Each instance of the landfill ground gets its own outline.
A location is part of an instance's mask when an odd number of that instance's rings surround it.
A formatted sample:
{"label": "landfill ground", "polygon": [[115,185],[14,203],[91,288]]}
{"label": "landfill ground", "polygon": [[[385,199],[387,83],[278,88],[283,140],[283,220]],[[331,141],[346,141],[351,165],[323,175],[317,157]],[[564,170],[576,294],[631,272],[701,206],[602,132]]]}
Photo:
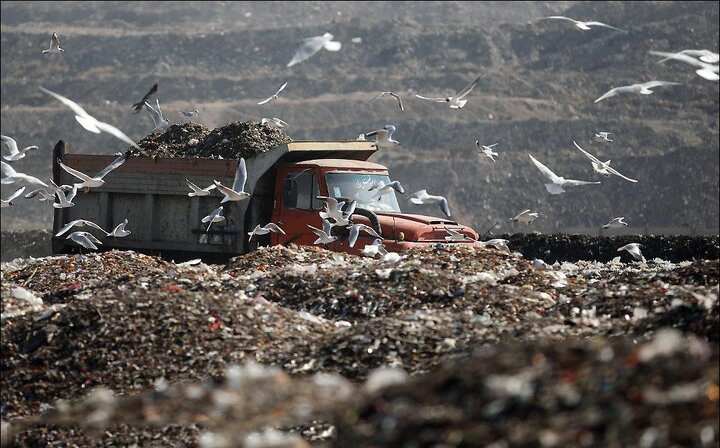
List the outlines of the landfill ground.
{"label": "landfill ground", "polygon": [[693,245],[667,236],[662,250],[648,247],[646,264],[621,256],[620,260],[560,262],[538,270],[519,253],[452,247],[408,251],[395,263],[331,252],[318,247],[274,246],[214,266],[199,262],[177,263],[128,251],[19,259],[2,264],[2,396],[3,446],[145,447],[462,446],[558,446],[716,446],[720,440],[719,323],[717,237],[706,238],[707,260],[699,255],[680,261],[668,255]]}

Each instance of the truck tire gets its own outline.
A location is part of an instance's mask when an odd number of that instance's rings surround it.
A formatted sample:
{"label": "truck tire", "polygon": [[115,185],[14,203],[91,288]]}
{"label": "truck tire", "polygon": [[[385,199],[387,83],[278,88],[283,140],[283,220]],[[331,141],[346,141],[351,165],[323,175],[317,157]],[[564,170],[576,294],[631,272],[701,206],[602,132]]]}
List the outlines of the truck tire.
{"label": "truck tire", "polygon": [[353,215],[358,215],[366,217],[370,221],[370,225],[377,233],[381,235],[381,229],[378,217],[373,211],[367,209],[361,208],[355,208]]}

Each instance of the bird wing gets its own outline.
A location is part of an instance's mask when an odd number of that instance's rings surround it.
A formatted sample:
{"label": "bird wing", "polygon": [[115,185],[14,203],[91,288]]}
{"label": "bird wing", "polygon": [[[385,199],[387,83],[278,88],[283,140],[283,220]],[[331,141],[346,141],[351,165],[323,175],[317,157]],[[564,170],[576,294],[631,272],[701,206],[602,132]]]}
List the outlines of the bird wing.
{"label": "bird wing", "polygon": [[332,37],[329,38],[331,39],[328,39],[323,42],[323,46],[326,50],[330,51],[335,52],[339,51],[342,47],[342,46],[341,42],[335,41],[331,41]]}
{"label": "bird wing", "polygon": [[232,189],[236,192],[243,192],[246,183],[247,177],[247,172],[245,159],[241,158],[238,165],[235,175]]}
{"label": "bird wing", "polygon": [[278,89],[275,94],[275,96],[278,96],[286,87],[288,83],[289,82],[284,82]]}
{"label": "bird wing", "polygon": [[564,186],[577,186],[595,184],[599,184],[602,182],[596,181],[584,181],[569,179],[563,179],[561,183]]}
{"label": "bird wing", "polygon": [[600,97],[595,100],[594,103],[597,103],[607,98],[614,96],[618,94],[620,88],[612,88],[607,92]]}
{"label": "bird wing", "polygon": [[265,230],[269,230],[278,233],[285,235],[286,234],[284,230],[277,225],[277,224],[270,222],[264,226]]}
{"label": "bird wing", "polygon": [[137,149],[141,148],[131,139],[127,135],[117,128],[109,124],[104,122],[99,121],[95,124],[97,128],[102,131],[110,134],[130,145]]}
{"label": "bird wing", "polygon": [[74,226],[84,220],[79,219],[70,222],[61,228],[60,231],[54,236],[60,236],[66,232]]}
{"label": "bird wing", "polygon": [[117,157],[113,162],[106,167],[95,176],[96,179],[101,179],[108,174],[108,173],[122,165],[127,160],[127,156],[122,155]]}
{"label": "bird wing", "polygon": [[258,105],[262,105],[267,103],[275,97],[273,96],[272,96],[262,101],[257,103]]}
{"label": "bird wing", "polygon": [[161,108],[159,104],[159,100],[160,99],[156,98],[156,104],[158,113],[160,118],[161,124],[164,124],[165,120],[166,121],[163,115]]}
{"label": "bird wing", "polygon": [[396,191],[402,194],[403,194],[406,192],[399,181],[391,181],[389,185]]}
{"label": "bird wing", "polygon": [[672,59],[684,62],[694,66],[703,67],[703,68],[709,65],[691,56],[685,54],[677,53],[673,53],[653,51],[649,51],[649,55],[650,54],[658,56],[663,56],[666,58],[658,62],[662,62],[669,59]]}
{"label": "bird wing", "polygon": [[359,236],[360,229],[360,225],[359,224],[357,225],[353,225],[350,230],[350,232],[348,238],[349,246],[353,248]]}
{"label": "bird wing", "polygon": [[238,193],[238,192],[223,185],[219,182],[215,180],[214,179],[214,183],[216,187],[220,192],[224,194],[226,198],[228,197],[232,197],[233,195]]}
{"label": "bird wing", "polygon": [[[70,193],[71,194],[67,195],[66,199],[68,202],[72,202],[77,193],[77,185],[73,185],[72,190],[71,188]],[[58,190],[62,192],[62,188]]]}
{"label": "bird wing", "polygon": [[420,203],[429,196],[426,190],[421,190],[412,194],[410,198],[408,199],[412,201],[414,199],[419,201],[421,202],[412,202],[416,204]]}
{"label": "bird wing", "polygon": [[541,172],[545,176],[554,183],[560,182],[560,177],[558,176],[547,167],[543,164],[537,160],[531,155],[529,154],[531,160],[534,164]]}
{"label": "bird wing", "polygon": [[451,213],[449,207],[448,201],[443,197],[441,197],[440,204],[440,206],[442,210],[446,215],[446,216],[451,217]]}
{"label": "bird wing", "polygon": [[560,16],[547,16],[549,17],[544,17],[540,19],[557,19],[570,21],[574,23],[578,23],[578,21],[574,19],[568,18],[570,17]]}
{"label": "bird wing", "polygon": [[482,75],[477,78],[471,83],[465,87],[460,91],[456,93],[455,98],[459,100],[463,98],[469,94],[475,87],[479,81],[484,75]]}
{"label": "bird wing", "polygon": [[64,164],[62,163],[60,159],[58,159],[58,163],[61,167],[63,169],[70,174],[75,177],[85,182],[92,180],[93,179],[89,176]]}
{"label": "bird wing", "polygon": [[436,98],[426,97],[419,95],[414,95],[418,98],[425,100],[428,100],[438,102],[446,102],[446,98]]}
{"label": "bird wing", "polygon": [[585,25],[590,26],[598,26],[610,28],[619,31],[624,31],[622,30],[617,28],[601,22],[597,21],[588,21],[590,22],[585,22]]}
{"label": "bird wing", "polygon": [[18,154],[19,152],[16,141],[13,139],[9,137],[2,135],[4,136],[0,136],[2,142],[6,144],[10,151],[10,156],[13,156]]}
{"label": "bird wing", "polygon": [[145,103],[149,98],[152,95],[157,92],[158,85],[156,82],[151,89],[146,93],[138,103],[133,104],[132,108],[136,109],[135,110],[135,113],[139,112],[145,104]]}
{"label": "bird wing", "polygon": [[52,96],[70,108],[78,115],[86,119],[90,119],[94,120],[81,106],[69,99],[63,96],[42,87],[39,87],[40,90]]}
{"label": "bird wing", "polygon": [[628,181],[636,183],[639,180],[632,179],[627,177],[623,175],[613,168],[609,166],[608,165],[607,170],[608,172],[615,175],[620,177]]}
{"label": "bird wing", "polygon": [[598,159],[594,156],[581,148],[575,141],[573,141],[574,145],[587,157],[593,162],[597,163],[602,165],[603,163]]}
{"label": "bird wing", "polygon": [[56,33],[53,33],[51,37],[51,42],[50,49],[58,49],[60,44],[59,41],[59,39]]}
{"label": "bird wing", "polygon": [[13,177],[17,176],[17,172],[11,167],[11,165],[3,161],[2,163],[1,161],[1,169],[3,176],[8,177]]}
{"label": "bird wing", "polygon": [[148,113],[148,116],[152,119],[154,127],[155,128],[157,128],[161,123],[161,117],[158,111],[153,108],[149,103],[145,102],[144,103],[144,104]]}
{"label": "bird wing", "polygon": [[359,224],[359,230],[362,230],[374,237],[382,239],[381,235],[380,235],[372,228],[364,224]]}
{"label": "bird wing", "polygon": [[680,83],[675,82],[655,81],[650,81],[643,84],[640,84],[640,86],[650,89],[658,86],[669,85],[679,85]]}
{"label": "bird wing", "polygon": [[[102,227],[95,223],[91,221],[86,220],[82,220],[83,223],[88,226],[99,230],[107,234],[107,233]],[[127,221],[126,219],[125,224]]]}
{"label": "bird wing", "polygon": [[202,189],[198,187],[198,186],[191,182],[187,179],[185,179],[186,183],[193,191],[193,192],[197,192],[202,191]]}
{"label": "bird wing", "polygon": [[392,92],[389,92],[389,95],[396,99],[398,103],[399,107],[401,111],[404,111],[404,109],[400,96]]}
{"label": "bird wing", "polygon": [[86,232],[75,232],[71,234],[67,237],[82,246],[89,249],[93,249],[97,250],[98,249],[93,242],[89,240]]}
{"label": "bird wing", "polygon": [[287,67],[291,67],[308,59],[318,52],[325,44],[325,40],[321,35],[316,37],[306,38],[301,43],[292,59],[288,64]]}
{"label": "bird wing", "polygon": [[23,186],[19,188],[6,200],[4,201],[9,202],[21,195],[25,190],[26,188],[27,187]]}

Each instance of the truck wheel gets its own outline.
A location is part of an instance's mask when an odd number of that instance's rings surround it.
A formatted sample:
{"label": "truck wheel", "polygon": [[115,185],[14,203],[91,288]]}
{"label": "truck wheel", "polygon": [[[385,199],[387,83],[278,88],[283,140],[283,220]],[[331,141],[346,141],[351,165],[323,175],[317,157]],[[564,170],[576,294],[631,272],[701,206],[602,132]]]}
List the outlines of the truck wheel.
{"label": "truck wheel", "polygon": [[373,211],[367,209],[361,208],[355,208],[353,215],[357,214],[358,215],[366,217],[370,222],[370,226],[379,234],[381,234],[381,229],[378,217]]}

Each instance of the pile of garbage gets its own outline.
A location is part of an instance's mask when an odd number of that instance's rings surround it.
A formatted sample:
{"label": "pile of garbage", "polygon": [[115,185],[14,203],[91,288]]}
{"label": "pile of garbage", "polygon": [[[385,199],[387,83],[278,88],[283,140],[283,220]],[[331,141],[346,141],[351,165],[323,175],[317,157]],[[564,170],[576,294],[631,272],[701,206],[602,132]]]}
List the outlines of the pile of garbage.
{"label": "pile of garbage", "polygon": [[238,121],[230,123],[218,128],[210,130],[199,124],[195,123],[174,124],[165,129],[149,135],[137,142],[141,149],[131,148],[130,155],[137,156],[172,158],[176,157],[187,158],[217,158],[234,159],[252,157],[275,147],[292,141],[283,131],[271,126],[249,121],[243,122]]}

